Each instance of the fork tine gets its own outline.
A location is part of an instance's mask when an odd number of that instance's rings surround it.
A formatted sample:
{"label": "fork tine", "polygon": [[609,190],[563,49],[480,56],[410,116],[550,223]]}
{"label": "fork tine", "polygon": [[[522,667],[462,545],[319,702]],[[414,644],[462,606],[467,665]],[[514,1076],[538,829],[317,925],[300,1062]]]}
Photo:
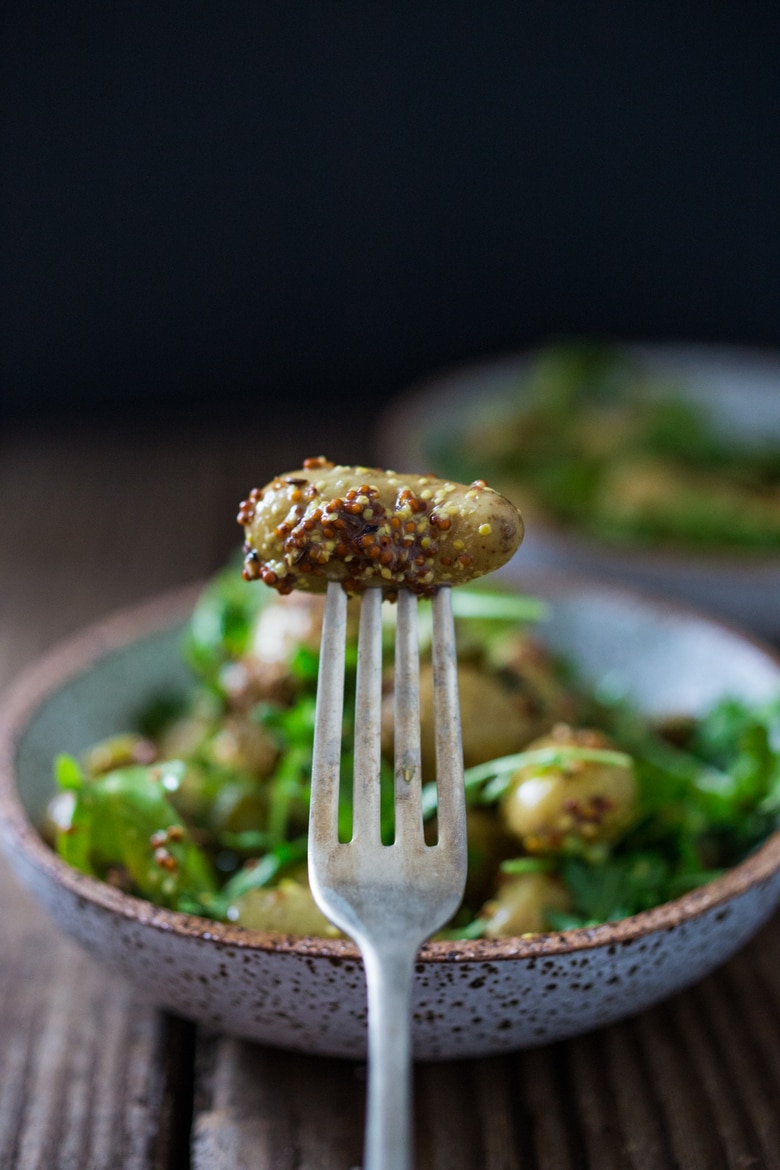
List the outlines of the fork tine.
{"label": "fork tine", "polygon": [[353,839],[379,844],[381,840],[380,823],[380,797],[382,668],[382,591],[378,588],[366,589],[361,601],[356,686],[356,711],[358,715],[355,726],[353,798]]}
{"label": "fork tine", "polygon": [[419,702],[419,658],[416,595],[402,590],[398,596],[395,677],[395,840],[392,847],[382,846],[379,813],[381,726],[381,590],[370,588],[362,598],[358,655],[353,838],[349,844],[338,844],[338,803],[345,669],[347,598],[339,584],[330,583],[327,589],[315,720],[309,846],[309,871],[312,893],[323,912],[357,942],[364,958],[368,995],[368,1034],[369,1066],[365,1158],[365,1170],[408,1170],[411,1165],[411,1104],[410,1019],[415,957],[422,942],[449,919],[461,898],[466,874],[465,806],[454,633],[449,589],[441,589],[434,599],[434,692],[439,802],[439,846],[427,847],[423,835]]}
{"label": "fork tine", "polygon": [[339,583],[328,582],[323,623],[314,733],[311,781],[311,807],[309,832],[312,842],[331,845],[338,840],[338,817],[340,760],[341,756],[347,616],[347,596]]}
{"label": "fork tine", "polygon": [[405,834],[422,833],[421,773],[420,725],[419,720],[419,664],[417,618],[417,596],[404,589],[398,593],[395,662],[395,838],[399,841]]}
{"label": "fork tine", "polygon": [[439,589],[433,600],[433,653],[434,699],[439,843],[462,853],[461,863],[465,867],[466,838],[465,831],[465,793],[463,781],[463,758],[458,689],[457,658],[450,586],[446,586]]}

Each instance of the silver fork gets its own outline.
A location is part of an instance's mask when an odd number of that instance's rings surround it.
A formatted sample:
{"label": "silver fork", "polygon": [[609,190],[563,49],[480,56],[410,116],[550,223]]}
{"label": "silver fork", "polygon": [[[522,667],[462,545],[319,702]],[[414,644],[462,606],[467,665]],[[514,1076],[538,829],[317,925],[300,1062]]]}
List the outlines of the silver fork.
{"label": "silver fork", "polygon": [[338,841],[338,799],[342,730],[347,598],[340,584],[328,583],[317,693],[309,832],[309,874],[312,891],[322,911],[358,944],[364,959],[368,993],[368,1085],[364,1170],[409,1170],[412,1164],[411,1035],[411,998],[416,954],[422,943],[451,917],[462,899],[466,873],[466,823],[456,657],[450,587],[442,587],[433,599],[433,657],[438,805],[438,843],[425,844],[421,792],[417,597],[408,591],[399,592],[395,654],[395,836],[392,845],[382,844],[380,832],[380,719],[382,676],[381,589],[367,588],[361,602],[357,668],[352,839],[348,844]]}

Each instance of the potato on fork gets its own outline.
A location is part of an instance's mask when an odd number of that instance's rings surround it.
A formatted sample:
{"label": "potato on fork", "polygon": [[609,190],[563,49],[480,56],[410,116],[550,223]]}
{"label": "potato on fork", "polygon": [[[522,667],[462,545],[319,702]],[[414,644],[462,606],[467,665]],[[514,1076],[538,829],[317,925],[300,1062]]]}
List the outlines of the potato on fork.
{"label": "potato on fork", "polygon": [[[406,476],[360,467],[341,467],[319,457],[249,493],[237,517],[246,531],[244,575],[287,593],[294,589],[326,593],[315,720],[308,849],[310,886],[320,909],[359,945],[365,963],[368,993],[369,1077],[364,1170],[408,1170],[411,1165],[411,996],[415,958],[422,943],[451,918],[462,900],[467,870],[465,794],[451,587],[491,572],[511,557],[522,539],[524,525],[516,507],[480,480],[466,486],[428,476]],[[428,844],[423,827],[417,615],[418,597],[432,598],[438,841]],[[384,844],[380,827],[380,772],[382,725],[382,598],[398,599],[395,661],[394,840]],[[351,841],[338,840],[348,595],[361,594],[354,743],[353,824]]]}

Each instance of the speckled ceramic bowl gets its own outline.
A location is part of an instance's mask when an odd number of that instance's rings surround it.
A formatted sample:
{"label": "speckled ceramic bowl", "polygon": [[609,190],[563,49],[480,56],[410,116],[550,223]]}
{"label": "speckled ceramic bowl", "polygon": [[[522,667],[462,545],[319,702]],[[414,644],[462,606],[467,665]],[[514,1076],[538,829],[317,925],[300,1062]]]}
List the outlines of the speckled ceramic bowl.
{"label": "speckled ceramic bowl", "polygon": [[[780,637],[780,553],[631,549],[608,545],[536,516],[528,525],[522,548],[512,565],[520,575],[530,566],[557,572],[574,572],[603,581],[649,588],[708,609],[764,636]],[[436,472],[436,448],[446,437],[467,435],[469,427],[500,417],[522,397],[522,379],[529,366],[529,354],[519,353],[446,370],[409,388],[391,406],[377,426],[375,446],[377,462],[400,471],[423,467]],[[780,356],[747,349],[697,345],[657,344],[628,346],[648,367],[680,387],[686,398],[702,406],[731,433],[749,439],[775,438],[780,448]]]}
{"label": "speckled ceramic bowl", "polygon": [[[95,740],[128,726],[145,697],[188,684],[178,651],[180,631],[196,595],[190,590],[120,615],[82,633],[32,667],[8,696],[0,721],[0,832],[13,867],[59,924],[102,961],[130,978],[159,1004],[211,1026],[274,1045],[353,1058],[364,1052],[366,1009],[362,962],[352,943],[262,934],[161,910],[70,869],[50,851],[34,830],[52,790],[51,759],[59,751],[76,752]],[[742,945],[767,919],[780,900],[780,832],[749,859],[718,880],[674,902],[615,924],[525,939],[429,944],[420,952],[414,1001],[414,1045],[417,1058],[450,1058],[488,1054],[571,1036],[637,1011],[704,975]],[[553,605],[547,640],[570,656],[595,680],[609,671],[648,712],[699,711],[726,692],[760,700],[780,688],[780,665],[770,652],[735,631],[681,609],[589,584],[557,583],[543,589]]]}

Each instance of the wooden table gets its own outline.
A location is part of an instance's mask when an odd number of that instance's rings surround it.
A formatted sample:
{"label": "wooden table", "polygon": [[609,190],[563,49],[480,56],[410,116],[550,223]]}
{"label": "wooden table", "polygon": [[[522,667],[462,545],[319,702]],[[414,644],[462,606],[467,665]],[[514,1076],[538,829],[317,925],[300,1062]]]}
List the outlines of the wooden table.
{"label": "wooden table", "polygon": [[[129,985],[104,970],[59,932],[0,866],[0,1170],[350,1170],[361,1162],[365,1067],[358,1063],[290,1054],[218,1036],[142,1005]],[[776,920],[741,954],[699,985],[633,1019],[576,1040],[493,1059],[416,1066],[418,1170],[753,1170],[780,1166],[780,923]],[[232,518],[244,491],[309,454],[324,452],[341,461],[366,461],[365,437],[324,420],[312,438],[293,430],[264,445],[255,428],[194,424],[185,434],[159,420],[143,429],[121,424],[41,431],[19,427],[0,435],[0,684],[6,685],[26,661],[64,635],[110,611],[217,569],[241,538]]]}

